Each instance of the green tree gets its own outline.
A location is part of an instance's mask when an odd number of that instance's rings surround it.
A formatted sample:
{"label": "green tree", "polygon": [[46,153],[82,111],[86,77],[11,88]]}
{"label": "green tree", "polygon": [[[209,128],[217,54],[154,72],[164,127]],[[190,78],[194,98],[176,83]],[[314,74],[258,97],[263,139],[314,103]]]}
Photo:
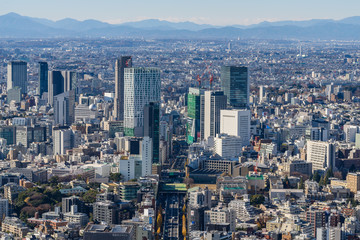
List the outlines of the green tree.
{"label": "green tree", "polygon": [[101,184],[97,182],[92,182],[88,184],[88,187],[91,189],[98,189],[99,188]]}
{"label": "green tree", "polygon": [[325,177],[329,178],[328,179],[334,176],[332,168],[330,168],[326,171],[325,176]]}
{"label": "green tree", "polygon": [[305,189],[305,186],[303,178],[301,176],[300,181],[298,187],[300,189]]}
{"label": "green tree", "polygon": [[94,203],[96,200],[96,196],[99,192],[96,190],[92,189],[86,192],[82,195],[82,200],[87,203]]}
{"label": "green tree", "polygon": [[321,178],[321,177],[318,172],[319,171],[315,171],[313,177],[313,181],[315,181],[319,183]]}
{"label": "green tree", "polygon": [[284,180],[283,181],[283,185],[285,189],[291,188],[290,187],[289,180],[287,175],[286,175]]}
{"label": "green tree", "polygon": [[27,220],[29,217],[25,212],[21,212],[20,215],[20,217],[19,217],[23,222],[27,222]]}
{"label": "green tree", "polygon": [[49,179],[50,185],[55,186],[59,183],[59,177],[58,176],[54,176]]}
{"label": "green tree", "polygon": [[122,176],[121,173],[110,173],[110,175],[109,179],[114,182],[120,182],[122,180]]}
{"label": "green tree", "polygon": [[265,202],[265,198],[264,195],[258,194],[251,196],[250,200],[250,204],[252,205],[256,205],[257,206],[264,203]]}

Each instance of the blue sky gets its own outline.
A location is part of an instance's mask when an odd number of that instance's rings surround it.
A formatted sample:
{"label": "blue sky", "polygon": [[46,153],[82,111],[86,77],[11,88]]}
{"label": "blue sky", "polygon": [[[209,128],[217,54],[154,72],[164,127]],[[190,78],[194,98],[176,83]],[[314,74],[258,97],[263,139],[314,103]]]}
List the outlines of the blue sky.
{"label": "blue sky", "polygon": [[360,0],[245,0],[153,0],[41,0],[0,0],[0,15],[11,12],[15,12],[27,16],[45,18],[56,20],[68,17],[81,20],[88,19],[95,19],[112,23],[117,23],[147,19],[153,19],[153,18],[177,22],[180,21],[192,21],[198,23],[206,23],[218,25],[241,24],[247,25],[264,21],[294,20],[319,19],[325,19],[329,18],[336,19],[360,15]]}

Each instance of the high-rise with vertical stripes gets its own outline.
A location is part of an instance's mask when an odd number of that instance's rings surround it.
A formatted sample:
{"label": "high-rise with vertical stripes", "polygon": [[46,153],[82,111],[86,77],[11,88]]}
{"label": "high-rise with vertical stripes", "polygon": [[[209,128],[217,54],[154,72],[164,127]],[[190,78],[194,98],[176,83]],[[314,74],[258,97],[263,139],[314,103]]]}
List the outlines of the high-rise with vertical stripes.
{"label": "high-rise with vertical stripes", "polygon": [[143,136],[144,109],[145,105],[151,102],[160,102],[160,93],[161,89],[160,74],[160,70],[157,68],[150,68],[139,67],[135,68],[125,68],[124,71],[124,127],[125,135],[130,136]]}

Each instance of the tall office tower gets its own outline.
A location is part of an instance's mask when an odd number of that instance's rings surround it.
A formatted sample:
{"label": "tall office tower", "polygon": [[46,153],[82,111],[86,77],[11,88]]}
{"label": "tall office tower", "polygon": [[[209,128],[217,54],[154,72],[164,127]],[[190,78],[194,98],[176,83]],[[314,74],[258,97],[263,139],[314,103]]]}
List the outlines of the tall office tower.
{"label": "tall office tower", "polygon": [[53,105],[54,97],[55,96],[64,92],[72,90],[75,90],[74,94],[76,99],[76,93],[77,75],[75,72],[65,71],[49,71],[48,74],[48,102],[51,106]]}
{"label": "tall office tower", "polygon": [[220,131],[220,110],[226,109],[227,103],[227,98],[223,91],[205,91],[203,96],[201,96],[201,104],[200,102],[201,107],[200,111],[201,113],[200,120],[200,130],[202,139],[206,139],[211,136],[215,137]]}
{"label": "tall office tower", "polygon": [[23,61],[13,61],[8,63],[7,83],[7,91],[15,87],[17,87],[21,88],[21,94],[23,94],[27,93],[27,63]]}
{"label": "tall office tower", "polygon": [[152,152],[153,147],[153,143],[151,138],[149,137],[143,137],[142,141],[141,142],[141,151],[142,169],[142,176],[147,176],[151,175],[152,171],[152,167],[153,151]]}
{"label": "tall office tower", "polygon": [[116,118],[116,120],[120,121],[124,120],[124,69],[130,67],[132,67],[132,63],[131,56],[123,56],[119,58],[121,59],[117,59],[115,63],[115,89],[114,110],[114,115]]}
{"label": "tall office tower", "polygon": [[58,155],[56,154],[62,155],[66,154],[66,150],[70,150],[72,148],[73,144],[73,133],[71,129],[68,129],[54,128],[53,135],[53,154],[56,155]]}
{"label": "tall office tower", "polygon": [[66,125],[70,125],[74,122],[75,116],[75,95],[74,90],[71,90],[57,95],[53,97],[54,104],[54,116],[55,124],[58,125],[58,124],[63,126]]}
{"label": "tall office tower", "polygon": [[188,99],[188,105],[187,112],[188,110],[187,131],[187,143],[192,144],[193,142],[197,142],[198,138],[200,138],[200,96],[204,94],[204,90],[197,88],[189,88]]}
{"label": "tall office tower", "polygon": [[334,169],[335,167],[335,146],[333,143],[317,141],[307,141],[307,161],[312,163],[312,166],[313,172],[317,170],[325,171],[330,168]]}
{"label": "tall office tower", "polygon": [[249,94],[250,84],[248,76],[248,68],[246,67],[226,66],[221,67],[221,86],[222,90],[227,97],[227,103],[233,107],[238,108],[243,108],[248,106],[249,102]]}
{"label": "tall office tower", "polygon": [[265,97],[266,97],[266,93],[265,90],[266,92],[265,86],[260,86],[259,89],[259,102],[263,102]]}
{"label": "tall office tower", "polygon": [[47,62],[39,62],[39,74],[38,93],[40,96],[41,97],[44,92],[48,92],[48,66]]}
{"label": "tall office tower", "polygon": [[141,67],[137,68],[125,68],[124,71],[124,129],[125,135],[130,136],[143,136],[143,131],[144,106],[152,102],[160,102],[161,81],[160,80],[160,70],[156,68],[146,68]]}
{"label": "tall office tower", "polygon": [[159,133],[160,121],[160,105],[161,104],[152,102],[144,106],[144,136],[149,136],[152,140],[152,148],[153,154],[152,163],[159,163],[159,151],[160,137]]}
{"label": "tall office tower", "polygon": [[231,136],[236,136],[241,137],[242,141],[242,146],[246,146],[250,144],[250,140],[251,136],[250,132],[251,118],[251,112],[248,110],[239,110],[233,109],[235,110],[221,110],[220,115],[221,113],[220,122],[220,133],[225,133]]}

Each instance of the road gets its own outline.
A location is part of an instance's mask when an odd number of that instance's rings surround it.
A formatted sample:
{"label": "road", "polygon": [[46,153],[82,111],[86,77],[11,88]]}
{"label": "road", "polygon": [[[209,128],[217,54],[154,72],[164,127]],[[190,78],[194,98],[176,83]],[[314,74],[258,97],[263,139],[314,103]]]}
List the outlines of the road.
{"label": "road", "polygon": [[182,199],[180,198],[179,194],[168,194],[166,199],[165,202],[165,221],[163,233],[164,233],[164,240],[172,240],[179,239],[180,237],[180,212]]}

